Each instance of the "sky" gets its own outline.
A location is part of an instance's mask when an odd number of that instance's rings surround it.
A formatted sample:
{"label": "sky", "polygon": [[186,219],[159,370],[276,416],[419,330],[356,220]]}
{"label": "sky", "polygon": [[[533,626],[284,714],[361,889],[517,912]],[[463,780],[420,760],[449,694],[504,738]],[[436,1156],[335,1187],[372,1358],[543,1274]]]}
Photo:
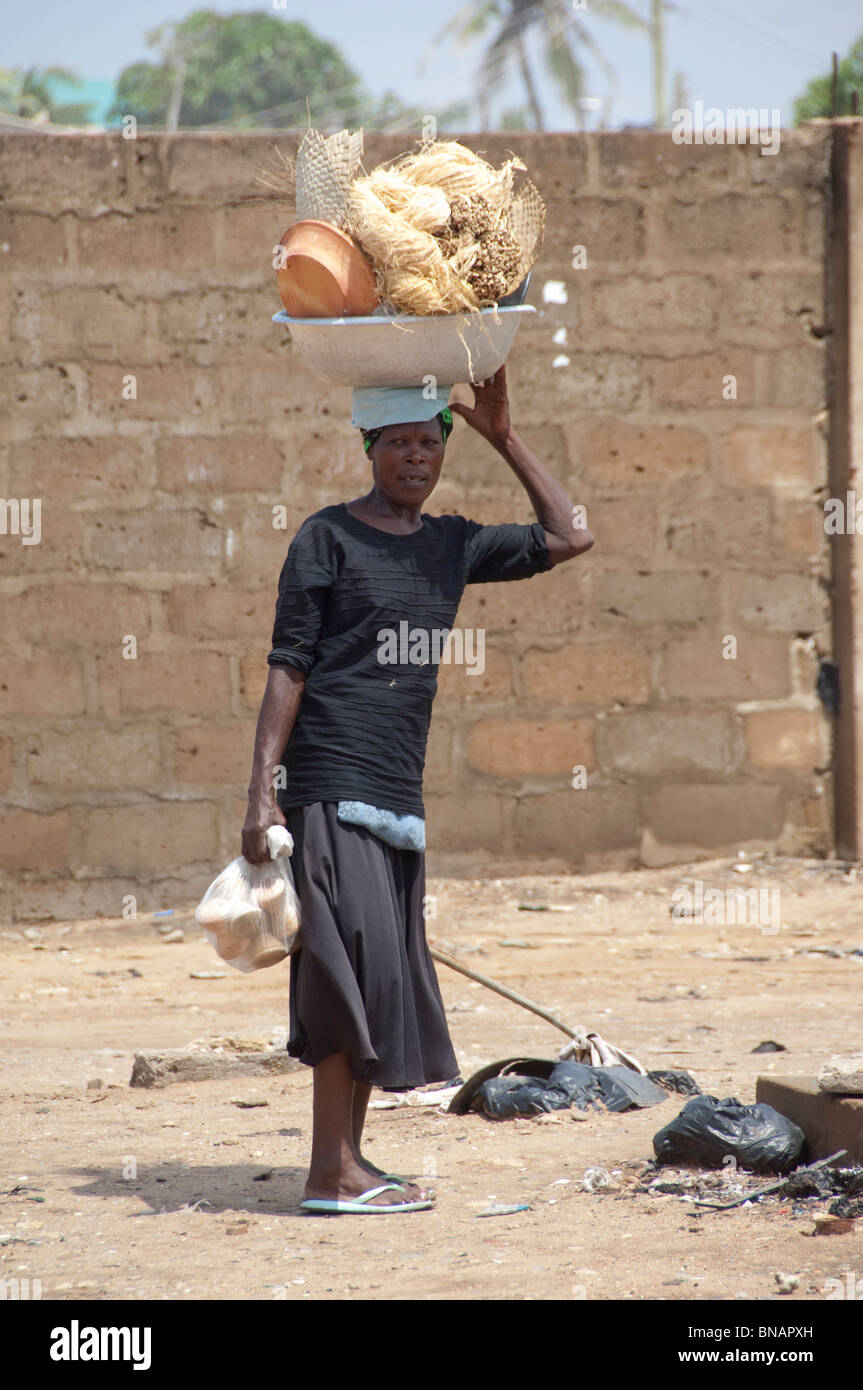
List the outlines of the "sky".
{"label": "sky", "polygon": [[[679,71],[685,84],[687,105],[702,100],[706,106],[779,109],[782,127],[793,124],[793,101],[810,79],[828,72],[832,49],[843,56],[863,31],[863,2],[855,0],[679,0],[666,15],[668,89]],[[366,0],[286,0],[286,9],[272,9],[279,18],[305,21],[319,36],[336,43],[373,93],[389,89],[433,113],[447,104],[470,97],[481,41],[459,51],[450,40],[440,47],[424,73],[418,70],[419,57],[465,0]],[[22,5],[19,0],[0,0],[0,16],[6,15],[0,47],[0,67],[67,66],[94,84],[90,91],[104,94],[125,66],[154,56],[146,42],[146,32],[167,21],[180,19],[198,7],[225,13],[271,9],[272,0],[238,0],[197,5],[179,0],[137,0],[128,4],[110,0],[42,0],[39,5]],[[609,126],[650,124],[653,109],[650,52],[646,37],[590,15],[590,0],[570,0],[617,71]],[[573,129],[573,118],[558,98],[537,57],[537,75],[548,129]],[[589,93],[601,99],[610,91],[600,66],[588,60]],[[525,98],[514,73],[499,105],[520,106]],[[641,13],[649,10],[649,0],[630,0]]]}

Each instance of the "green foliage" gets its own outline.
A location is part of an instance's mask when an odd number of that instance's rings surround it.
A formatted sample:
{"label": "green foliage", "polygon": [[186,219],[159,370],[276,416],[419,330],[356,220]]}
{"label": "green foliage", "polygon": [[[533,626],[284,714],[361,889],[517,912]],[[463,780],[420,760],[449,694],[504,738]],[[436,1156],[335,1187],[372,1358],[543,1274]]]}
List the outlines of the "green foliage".
{"label": "green foliage", "polygon": [[[165,126],[175,84],[183,83],[178,124],[182,127],[224,125],[231,128],[307,128],[309,123],[321,129],[338,129],[346,125],[374,124],[380,107],[363,88],[359,77],[335,46],[317,37],[306,25],[262,12],[223,15],[202,8],[174,25],[164,25],[147,35],[148,43],[160,51],[161,63],[139,62],[123,70],[118,81],[116,98],[106,121],[118,124],[123,116],[131,113],[145,126]],[[385,106],[397,100],[390,92],[384,99]]]}
{"label": "green foliage", "polygon": [[86,124],[92,121],[92,102],[59,101],[52,90],[56,81],[79,89],[85,85],[77,75],[62,67],[51,67],[46,69],[0,69],[0,110],[28,119],[47,118],[51,123],[74,125]]}
{"label": "green foliage", "polygon": [[[839,61],[837,78],[836,115],[852,115],[851,92],[856,89],[860,96],[860,109],[863,114],[863,34],[852,46],[847,57]],[[832,73],[812,80],[803,93],[794,103],[794,122],[797,126],[803,121],[819,117],[830,117],[831,110]]]}

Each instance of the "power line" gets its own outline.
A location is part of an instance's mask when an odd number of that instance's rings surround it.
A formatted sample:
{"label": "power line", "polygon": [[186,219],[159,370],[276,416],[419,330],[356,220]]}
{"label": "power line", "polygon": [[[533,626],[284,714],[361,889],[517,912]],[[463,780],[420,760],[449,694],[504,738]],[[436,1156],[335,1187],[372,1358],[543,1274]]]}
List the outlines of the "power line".
{"label": "power line", "polygon": [[[674,8],[682,15],[697,22],[719,29],[742,41],[760,42],[757,36],[761,36],[762,46],[774,49],[780,45],[799,55],[812,59],[812,51],[804,49],[745,20],[740,22],[746,27],[735,26],[714,18],[708,18],[704,14],[694,12],[679,4],[675,4]],[[739,15],[733,17],[739,19]]]}

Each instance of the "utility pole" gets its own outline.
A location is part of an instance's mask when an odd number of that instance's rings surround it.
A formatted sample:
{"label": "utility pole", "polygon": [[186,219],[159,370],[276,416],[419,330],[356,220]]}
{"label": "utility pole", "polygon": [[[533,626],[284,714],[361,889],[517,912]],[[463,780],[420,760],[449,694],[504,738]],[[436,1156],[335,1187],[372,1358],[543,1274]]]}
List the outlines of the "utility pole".
{"label": "utility pole", "polygon": [[655,129],[665,129],[668,123],[665,94],[666,90],[664,25],[664,8],[665,0],[652,0],[652,14],[650,30],[653,53],[654,121]]}
{"label": "utility pole", "polygon": [[175,57],[175,74],[166,119],[166,130],[176,132],[178,127],[187,67],[187,60],[183,53],[178,51]]}

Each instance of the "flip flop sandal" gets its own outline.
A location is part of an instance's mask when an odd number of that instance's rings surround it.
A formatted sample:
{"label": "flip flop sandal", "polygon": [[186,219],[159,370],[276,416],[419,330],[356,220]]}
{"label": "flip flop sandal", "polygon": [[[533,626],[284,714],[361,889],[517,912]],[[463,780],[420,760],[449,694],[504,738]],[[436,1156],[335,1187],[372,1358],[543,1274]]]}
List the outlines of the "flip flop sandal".
{"label": "flip flop sandal", "polygon": [[425,1187],[426,1190],[430,1195],[434,1195],[434,1189],[426,1187],[426,1184],[415,1179],[391,1173],[381,1173],[381,1177],[386,1181],[402,1186],[413,1185],[421,1188]]}
{"label": "flip flop sandal", "polygon": [[307,1199],[300,1203],[300,1208],[309,1212],[327,1214],[345,1214],[398,1213],[432,1208],[433,1203],[428,1200],[413,1202],[386,1204],[375,1204],[370,1200],[384,1191],[404,1191],[398,1183],[385,1183],[350,1199],[329,1200],[325,1199]]}

